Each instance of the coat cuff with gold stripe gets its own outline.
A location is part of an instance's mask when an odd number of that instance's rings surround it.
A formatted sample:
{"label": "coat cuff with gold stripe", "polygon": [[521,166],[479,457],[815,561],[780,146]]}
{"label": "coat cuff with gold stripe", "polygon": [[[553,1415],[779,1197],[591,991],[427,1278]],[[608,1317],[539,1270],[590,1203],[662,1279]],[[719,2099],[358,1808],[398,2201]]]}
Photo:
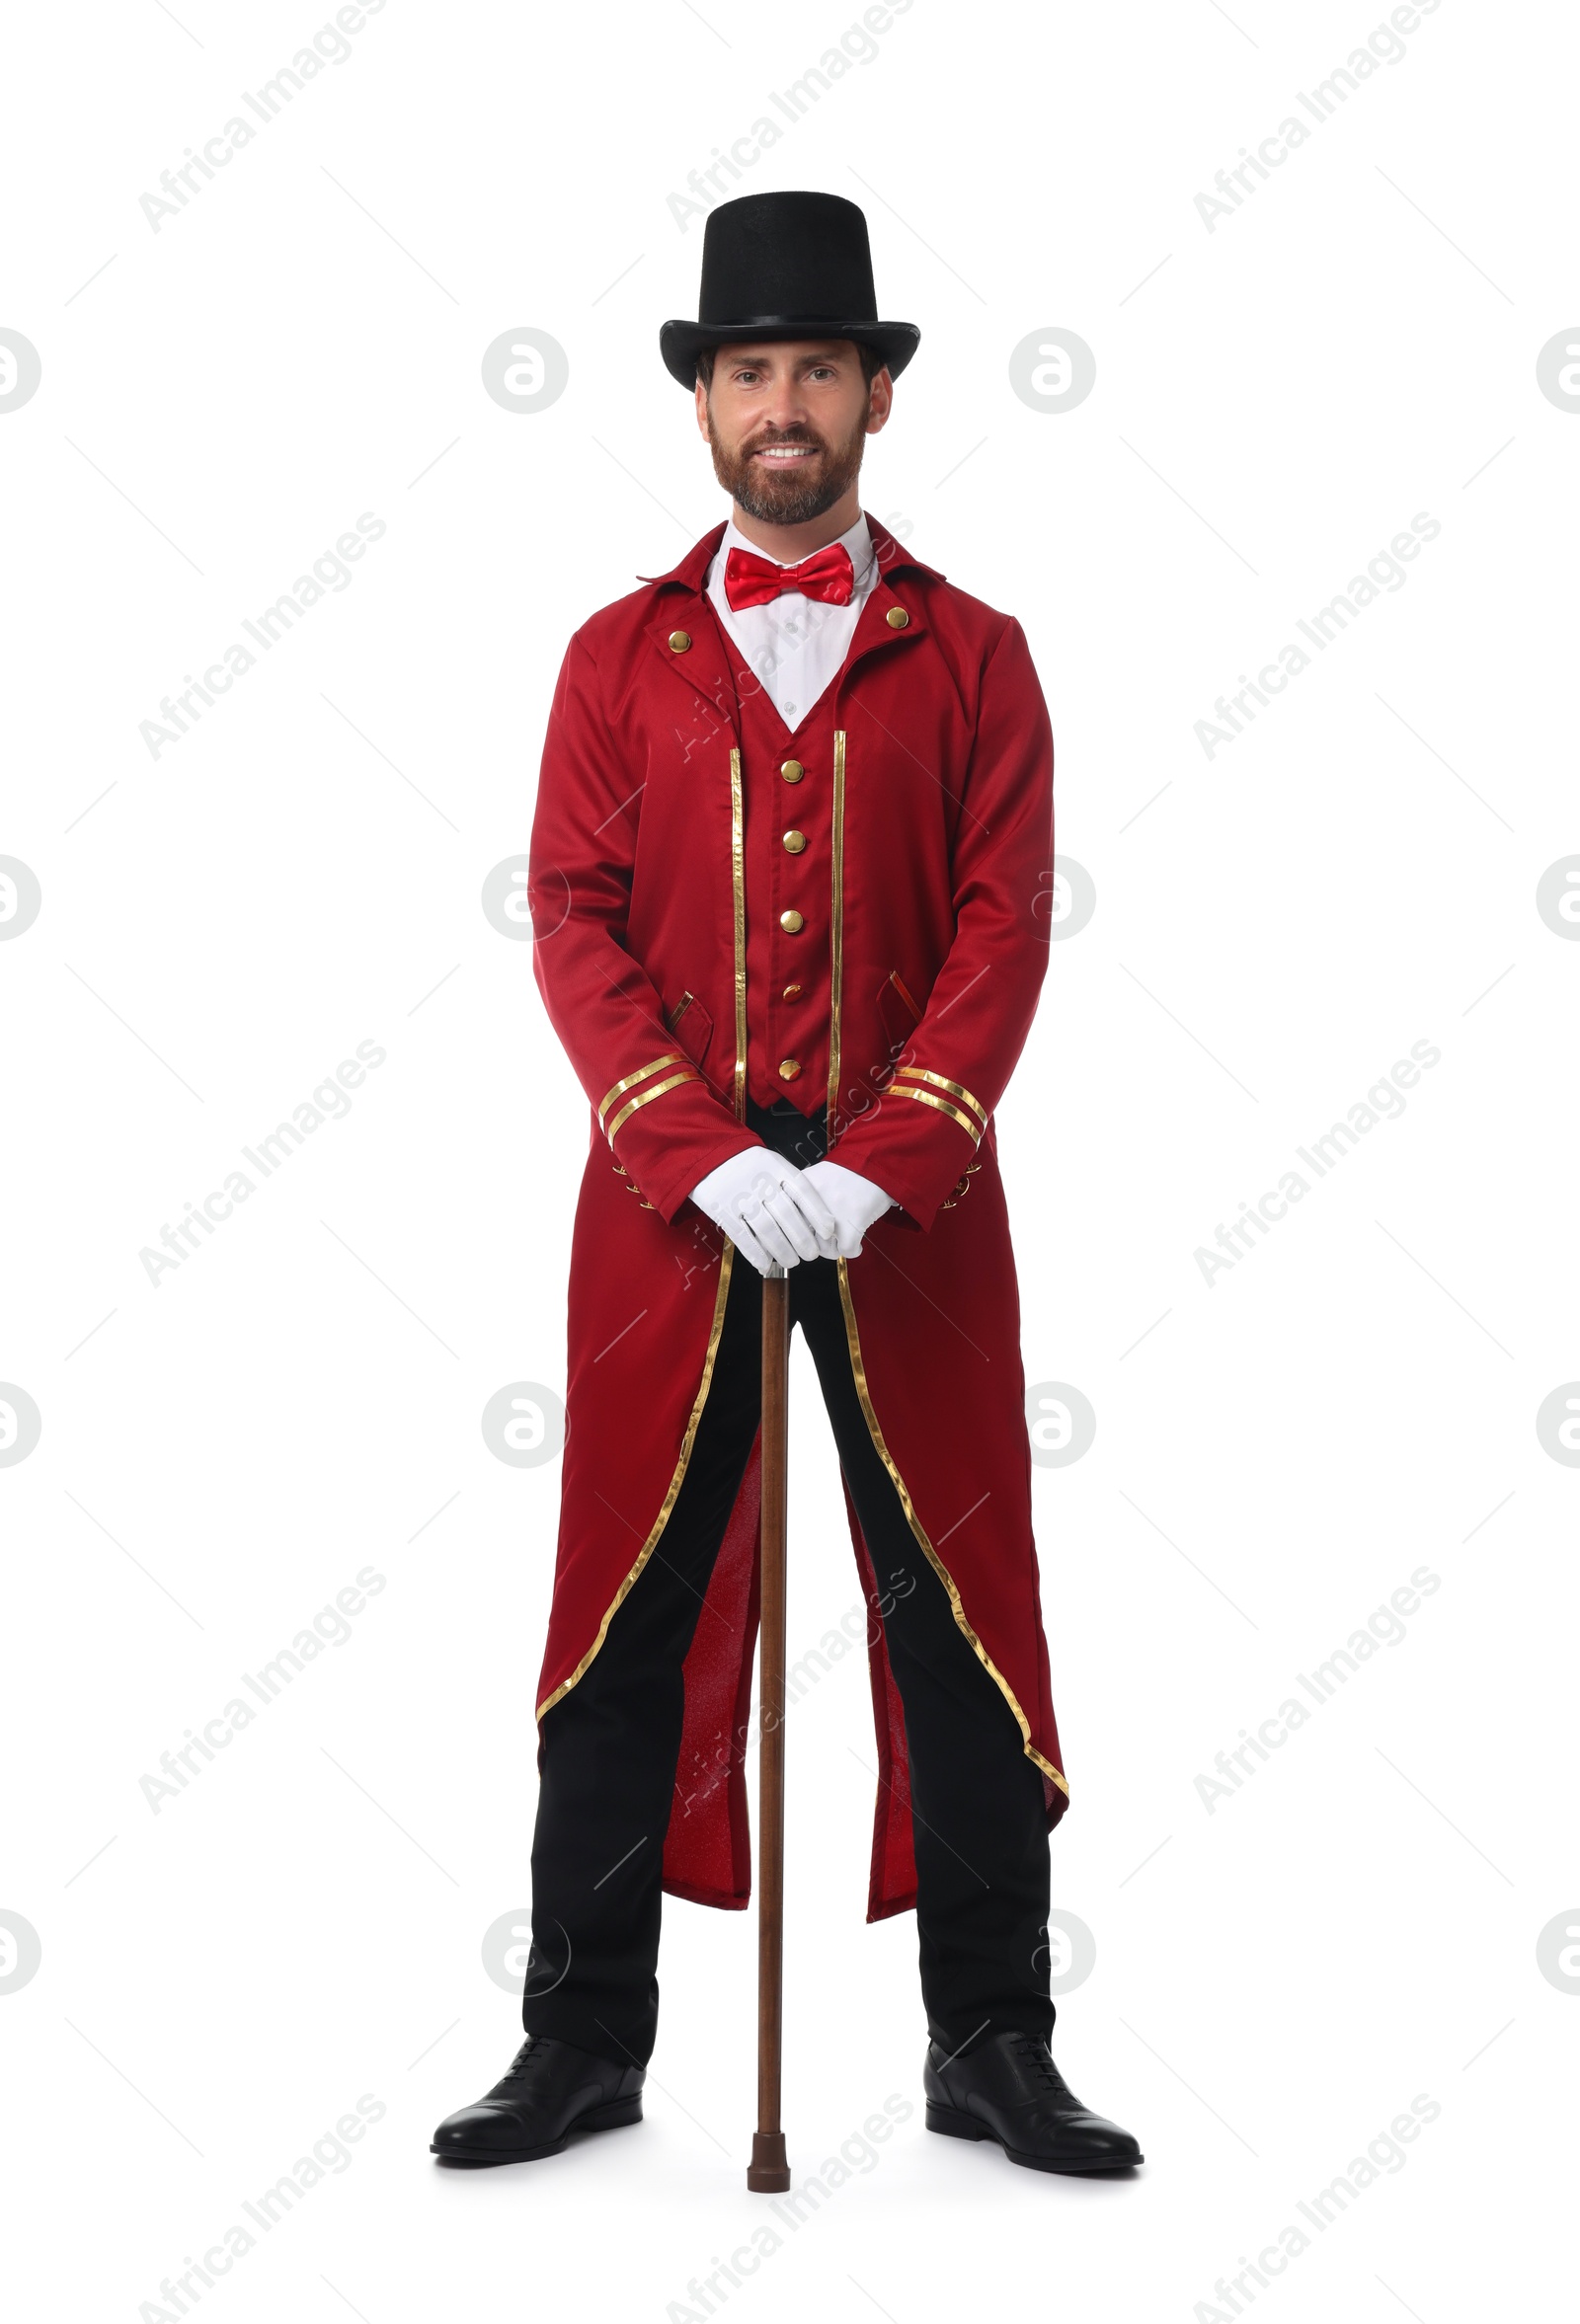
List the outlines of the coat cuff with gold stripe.
{"label": "coat cuff with gold stripe", "polygon": [[891,1094],[908,1098],[934,1109],[957,1123],[968,1133],[975,1148],[988,1121],[988,1110],[976,1096],[961,1084],[931,1070],[914,1065],[903,1064],[897,1067],[890,1089]]}
{"label": "coat cuff with gold stripe", "polygon": [[[597,1121],[611,1146],[617,1132],[628,1119],[642,1108],[683,1083],[703,1079],[695,1064],[679,1050],[664,1053],[616,1081],[601,1100],[597,1109]],[[628,1090],[636,1092],[608,1119],[609,1110]],[[652,1079],[668,1067],[678,1068],[657,1082]]]}

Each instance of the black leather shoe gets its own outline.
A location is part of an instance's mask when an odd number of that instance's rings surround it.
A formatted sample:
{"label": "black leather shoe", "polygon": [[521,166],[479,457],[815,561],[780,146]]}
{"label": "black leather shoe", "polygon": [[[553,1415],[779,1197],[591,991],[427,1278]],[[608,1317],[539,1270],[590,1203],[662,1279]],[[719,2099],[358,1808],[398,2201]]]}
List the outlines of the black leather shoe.
{"label": "black leather shoe", "polygon": [[1014,2164],[1054,2173],[1086,2174],[1119,2171],[1144,2161],[1134,2135],[1087,2110],[1067,2087],[1053,2060],[1046,2038],[1007,2031],[989,2035],[965,2055],[949,2058],[937,2043],[930,2044],[924,2067],[925,2119],[929,2130],[973,2140],[996,2140]]}
{"label": "black leather shoe", "polygon": [[479,2101],[449,2116],[436,2130],[430,2149],[443,2161],[474,2166],[535,2159],[562,2152],[573,2135],[636,2124],[642,2120],[643,2068],[613,2062],[549,2037],[528,2037],[502,2080]]}

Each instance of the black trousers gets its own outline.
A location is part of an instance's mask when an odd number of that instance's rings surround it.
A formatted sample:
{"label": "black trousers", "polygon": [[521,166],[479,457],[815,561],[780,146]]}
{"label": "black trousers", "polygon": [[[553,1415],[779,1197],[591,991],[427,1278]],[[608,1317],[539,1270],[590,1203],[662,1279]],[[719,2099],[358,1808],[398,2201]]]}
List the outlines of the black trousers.
{"label": "black trousers", "polygon": [[[736,1261],[710,1391],[670,1521],[585,1675],[541,1721],[541,1787],[532,1855],[532,1943],[522,2011],[525,2029],[612,2058],[647,2063],[656,2037],[663,1846],[672,1807],[682,1729],[681,1667],[759,1419],[761,1278],[741,1259]],[[1049,1855],[1041,1773],[1024,1754],[1018,1722],[954,1620],[947,1592],[911,1532],[894,1484],[873,1445],[855,1389],[833,1261],[800,1263],[788,1274],[791,1318],[810,1346],[843,1471],[874,1563],[889,1660],[905,1710],[914,1831],[920,1981],[930,2036],[952,2052],[971,2047],[988,2030],[1051,2031],[1056,2013],[1048,1992]],[[784,1103],[772,1111],[749,1107],[749,1123],[770,1145],[804,1165],[822,1153],[822,1129]]]}

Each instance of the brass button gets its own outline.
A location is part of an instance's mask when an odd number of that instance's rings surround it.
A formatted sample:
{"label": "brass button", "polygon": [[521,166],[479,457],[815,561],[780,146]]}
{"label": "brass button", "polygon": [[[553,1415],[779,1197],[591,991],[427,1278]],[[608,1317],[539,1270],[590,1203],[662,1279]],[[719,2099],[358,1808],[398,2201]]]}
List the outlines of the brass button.
{"label": "brass button", "polygon": [[781,1060],[778,1067],[779,1076],[789,1082],[797,1077],[802,1069],[799,1060],[794,1057],[788,1057]]}
{"label": "brass button", "polygon": [[690,649],[692,641],[690,635],[681,629],[670,633],[669,644],[673,653],[682,654]]}
{"label": "brass button", "polygon": [[804,988],[800,982],[793,981],[785,985],[782,996],[786,1001],[792,1001],[802,996]]}
{"label": "brass button", "polygon": [[797,829],[790,829],[783,834],[782,843],[786,852],[796,856],[807,847],[807,838],[805,833]]}
{"label": "brass button", "polygon": [[786,933],[796,933],[801,931],[805,925],[804,917],[798,910],[788,909],[779,915],[779,924]]}
{"label": "brass button", "polygon": [[787,782],[798,783],[803,779],[805,772],[804,765],[798,760],[791,758],[782,763],[780,770],[781,775]]}
{"label": "brass button", "polygon": [[887,625],[896,630],[902,630],[908,626],[909,614],[902,607],[897,606],[890,609],[886,615]]}

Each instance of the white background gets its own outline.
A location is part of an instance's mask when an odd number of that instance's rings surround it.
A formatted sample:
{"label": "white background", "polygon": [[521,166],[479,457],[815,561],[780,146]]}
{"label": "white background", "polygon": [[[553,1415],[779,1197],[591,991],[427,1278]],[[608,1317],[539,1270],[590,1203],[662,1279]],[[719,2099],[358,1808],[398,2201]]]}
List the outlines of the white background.
{"label": "white background", "polygon": [[[1062,2004],[1054,2051],[1079,2093],[1141,2134],[1147,2166],[1122,2186],[1040,2177],[921,2130],[913,1919],[864,1926],[871,1722],[859,1657],[824,1676],[791,1723],[786,2129],[803,2179],[897,2092],[916,2111],[715,2313],[1187,2319],[1423,2092],[1440,2116],[1256,2301],[1287,2321],[1550,2315],[1580,2005],[1538,1968],[1538,1934],[1580,1898],[1570,1777],[1576,1473],[1538,1442],[1538,1405],[1580,1371],[1573,1328],[1574,946],[1538,915],[1539,877],[1575,848],[1572,540],[1580,421],[1539,391],[1538,351],[1575,322],[1571,14],[1446,3],[1214,232],[1194,201],[1375,31],[1386,9],[1181,0],[1114,9],[915,3],[737,186],[832,189],[868,210],[882,311],[922,327],[863,489],[920,556],[1025,624],[1055,718],[1060,847],[1096,882],[1091,923],[1055,949],[1043,1006],[999,1123],[1024,1290],[1027,1379],[1077,1385],[1098,1415],[1091,1450],[1035,1476],[1054,1688],[1074,1802],[1054,1842],[1056,1902],[1094,1932],[1096,1969]],[[135,0],[14,21],[1,167],[10,263],[0,321],[40,350],[40,391],[2,418],[6,692],[0,846],[42,884],[38,921],[0,951],[7,1201],[0,1371],[40,1408],[38,1449],[4,1469],[6,1908],[40,1932],[39,1974],[0,1998],[15,2313],[131,2320],[339,2119],[370,2092],[384,2118],[198,2304],[221,2319],[702,2315],[686,2287],[771,2215],[742,2182],[752,2115],[753,1921],[671,1904],[647,2125],[529,2169],[445,2174],[427,2153],[433,2124],[497,2078],[518,2039],[518,2003],[484,1975],[483,1932],[528,1902],[534,1693],[551,1574],[559,1471],[498,1461],[479,1417],[504,1384],[563,1385],[565,1266],[586,1113],[533,991],[529,950],[489,925],[482,883],[526,844],[550,683],[570,630],[724,513],[686,400],[658,361],[659,321],[694,312],[702,226],[669,204],[861,15],[709,0],[550,12],[397,0],[157,234],[138,204],[328,21],[306,8]],[[388,529],[326,601],[157,761],[137,730],[366,510]],[[797,1348],[791,1648],[811,1646],[857,1594],[826,1426]],[[155,1289],[138,1256],[365,1040],[388,1056],[335,1120]],[[387,1585],[291,1689],[155,1816],[138,1782],[369,1564]],[[1210,761],[1192,730],[1422,510],[1442,532],[1313,666]],[[1252,1252],[1209,1285],[1193,1256],[1420,1041],[1442,1061]],[[1442,1585],[1333,1701],[1210,1815],[1196,1781],[1423,1565]],[[528,326],[565,348],[570,386],[544,410],[508,413],[482,391],[483,349]],[[1098,380],[1079,409],[1033,410],[1010,388],[1010,350],[1052,326],[1091,346]]]}

